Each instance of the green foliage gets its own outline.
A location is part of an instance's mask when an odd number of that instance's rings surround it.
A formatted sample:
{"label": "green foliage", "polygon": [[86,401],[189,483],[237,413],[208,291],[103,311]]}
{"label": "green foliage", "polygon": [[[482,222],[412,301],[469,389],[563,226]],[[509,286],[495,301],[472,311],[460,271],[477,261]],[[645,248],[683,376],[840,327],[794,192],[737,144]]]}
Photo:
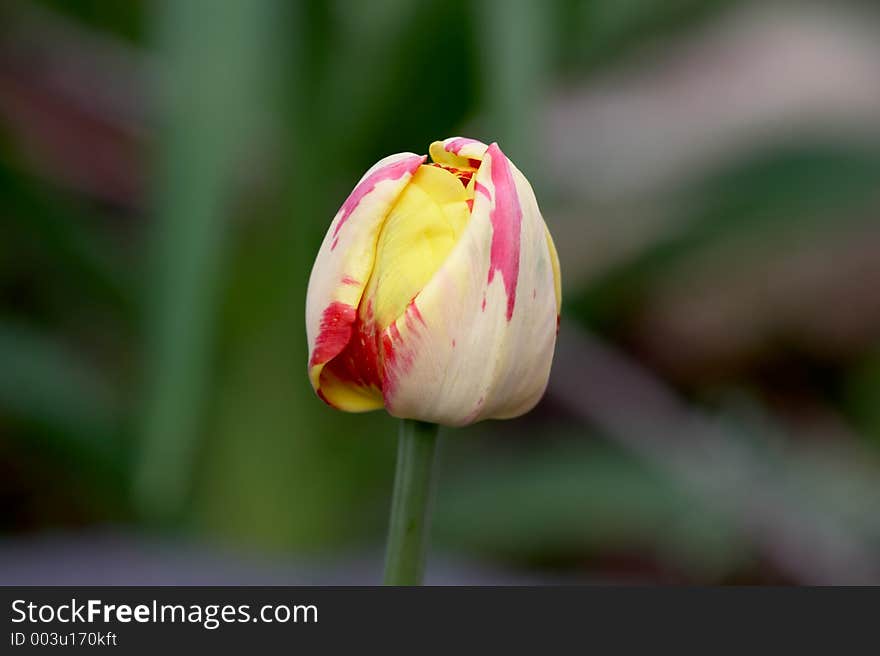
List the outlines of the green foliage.
{"label": "green foliage", "polygon": [[571,558],[577,554],[635,550],[646,552],[650,557],[669,558],[694,575],[718,574],[734,564],[742,546],[732,518],[687,493],[673,481],[615,449],[586,444],[580,436],[544,452],[531,447],[526,453],[507,456],[490,463],[473,463],[448,481],[443,479],[437,504],[436,535],[439,542],[463,553],[512,559]]}
{"label": "green foliage", "polygon": [[58,339],[27,326],[0,322],[0,361],[4,362],[0,374],[0,408],[5,415],[31,427],[58,450],[68,455],[121,468],[123,451],[119,438],[121,403],[107,381],[89,363]]}

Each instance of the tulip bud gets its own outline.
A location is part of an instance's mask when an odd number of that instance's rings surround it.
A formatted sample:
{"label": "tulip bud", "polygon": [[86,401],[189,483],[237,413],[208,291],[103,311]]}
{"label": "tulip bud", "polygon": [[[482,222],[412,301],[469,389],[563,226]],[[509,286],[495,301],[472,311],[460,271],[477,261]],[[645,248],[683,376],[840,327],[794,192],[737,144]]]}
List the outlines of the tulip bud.
{"label": "tulip bud", "polygon": [[309,283],[306,305],[307,336],[310,349],[309,376],[314,390],[329,406],[358,413],[384,407],[394,416],[460,427],[485,418],[512,418],[530,410],[542,396],[548,380],[561,308],[560,273],[556,251],[528,181],[494,143],[489,146],[471,139],[453,138],[430,145],[431,164],[426,157],[405,152],[384,158],[367,171],[333,219],[314,264]]}

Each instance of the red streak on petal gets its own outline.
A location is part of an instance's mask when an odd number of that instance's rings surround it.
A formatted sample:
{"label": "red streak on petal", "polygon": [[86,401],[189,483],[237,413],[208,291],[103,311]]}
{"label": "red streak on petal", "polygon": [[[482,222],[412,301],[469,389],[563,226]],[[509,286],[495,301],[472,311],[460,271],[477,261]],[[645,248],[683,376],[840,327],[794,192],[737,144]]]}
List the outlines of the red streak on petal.
{"label": "red streak on petal", "polygon": [[494,190],[495,202],[490,214],[493,230],[488,278],[488,282],[492,283],[496,270],[501,274],[507,294],[507,321],[511,320],[515,304],[520,252],[520,238],[522,214],[514,181],[508,160],[497,145],[493,143],[486,152],[491,156],[491,173]]}
{"label": "red streak on petal", "polygon": [[477,181],[475,183],[475,191],[483,194],[486,198],[491,200],[491,196],[489,190],[483,185]]}
{"label": "red streak on petal", "polygon": [[414,333],[420,330],[418,323],[423,327],[427,327],[427,325],[414,300],[413,299],[407,307],[405,314],[405,319],[408,330]]}
{"label": "red streak on petal", "polygon": [[382,335],[383,353],[384,357],[381,387],[386,406],[390,410],[392,406],[393,396],[400,376],[406,374],[412,366],[414,359],[413,353],[404,345],[401,334],[395,323],[391,323]]}
{"label": "red streak on petal", "polygon": [[464,187],[467,187],[474,173],[474,171],[470,169],[464,169],[455,167],[441,163],[431,163],[430,166],[446,170],[456,176]]}
{"label": "red streak on petal", "polygon": [[[411,368],[415,355],[406,347],[396,321],[379,334],[373,319],[372,303],[368,300],[359,313],[351,306],[338,302],[331,303],[323,314],[321,328],[311,364],[325,364],[325,371],[341,381],[366,388],[372,388],[382,392],[387,406],[399,378]],[[409,330],[417,330],[417,323],[425,323],[416,303],[412,301],[407,307],[405,318]],[[318,394],[328,404],[333,405],[319,389]]]}
{"label": "red streak on petal", "polygon": [[379,346],[376,332],[372,323],[365,323],[359,316],[353,327],[350,339],[341,352],[326,365],[327,370],[331,372],[340,380],[352,383],[362,387],[370,387],[381,388],[381,380],[379,352]]}
{"label": "red streak on petal", "polygon": [[485,401],[484,396],[480,396],[479,400],[474,408],[464,420],[464,425],[467,425],[473,422],[479,415],[481,411]]}
{"label": "red streak on petal", "polygon": [[468,210],[472,212],[473,208],[473,203],[474,203],[473,199],[468,199],[465,201],[468,207]]}
{"label": "red streak on petal", "polygon": [[459,137],[450,140],[444,143],[444,147],[446,151],[451,152],[457,155],[466,145],[479,143],[477,140],[463,137]]}
{"label": "red streak on petal", "polygon": [[481,309],[483,311],[485,311],[486,305],[486,300],[485,293],[482,300]]}
{"label": "red streak on petal", "polygon": [[468,161],[469,165],[474,168],[477,169],[479,168],[481,164],[481,160],[479,159],[469,158]]}
{"label": "red streak on petal", "polygon": [[397,328],[396,322],[390,325],[388,329],[391,334],[392,339],[397,342],[402,342],[402,338],[398,328]]}
{"label": "red streak on petal", "polygon": [[386,403],[386,407],[389,407],[388,403],[397,384],[398,377],[395,369],[396,359],[395,340],[400,341],[400,335],[394,323],[382,334],[383,353],[384,357],[383,364],[383,374],[381,387]]}
{"label": "red streak on petal", "polygon": [[454,339],[453,338],[451,343],[453,348],[457,347],[456,346],[456,340]]}
{"label": "red streak on petal", "polygon": [[339,239],[337,236],[333,241],[331,245],[331,251],[335,249],[338,243]]}
{"label": "red streak on petal", "polygon": [[351,337],[352,327],[356,317],[356,309],[350,305],[334,301],[323,311],[319,332],[310,361],[310,367],[328,362],[343,350]]}
{"label": "red streak on petal", "polygon": [[383,351],[386,363],[393,362],[394,354],[394,350],[392,341],[391,337],[387,334],[383,334],[382,337]]}
{"label": "red streak on petal", "polygon": [[[411,174],[426,160],[426,156],[419,156],[415,155],[390,164],[375,171],[357,185],[345,201],[339,211],[340,217],[333,233],[335,239],[344,224],[357,207],[363,198],[373,191],[379,183],[388,180],[396,180],[406,175]],[[331,245],[331,250],[335,249],[336,241]]]}
{"label": "red streak on petal", "polygon": [[426,325],[424,320],[414,300],[412,300],[407,307],[406,313],[410,313],[424,326]]}
{"label": "red streak on petal", "polygon": [[346,275],[341,279],[342,284],[347,285],[356,286],[360,284],[359,281],[352,277],[347,275]]}

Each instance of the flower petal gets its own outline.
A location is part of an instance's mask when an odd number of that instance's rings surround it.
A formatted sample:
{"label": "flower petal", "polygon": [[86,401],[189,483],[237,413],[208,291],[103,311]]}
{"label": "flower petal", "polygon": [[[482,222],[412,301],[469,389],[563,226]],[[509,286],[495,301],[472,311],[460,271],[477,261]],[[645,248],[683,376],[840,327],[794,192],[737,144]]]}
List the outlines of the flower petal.
{"label": "flower petal", "polygon": [[561,314],[562,297],[561,286],[561,276],[560,265],[558,256],[553,239],[549,231],[545,225],[545,231],[548,249],[549,250],[554,277],[554,290],[557,306],[557,317]]}
{"label": "flower petal", "polygon": [[464,137],[452,137],[441,141],[433,142],[429,149],[429,154],[434,162],[460,168],[478,168],[483,157],[487,150],[488,146],[480,141]]}
{"label": "flower petal", "polygon": [[364,175],[335,216],[321,246],[311,273],[306,302],[306,328],[310,352],[309,375],[313,387],[326,402],[342,409],[357,411],[376,408],[375,397],[366,396],[370,401],[365,403],[363,391],[345,389],[357,385],[330,375],[324,386],[321,381],[324,366],[343,351],[350,340],[363,290],[371,274],[379,232],[388,213],[416,170],[427,158],[411,153],[400,153],[382,159]]}
{"label": "flower petal", "polygon": [[[558,308],[554,266],[545,225],[529,182],[504,155],[495,143],[482,154],[482,164],[475,177],[476,192],[471,220],[446,261],[400,317],[382,333],[384,366],[383,393],[390,414],[450,425],[465,425],[485,418],[506,418],[520,415],[533,407],[544,393],[554,350]],[[464,143],[460,151],[476,146]]]}
{"label": "flower petal", "polygon": [[417,295],[442,264],[458,240],[470,217],[466,189],[458,178],[447,170],[429,165],[421,165],[383,223],[377,244],[375,264],[363,298],[371,301],[376,325],[382,330],[402,314],[413,297]]}

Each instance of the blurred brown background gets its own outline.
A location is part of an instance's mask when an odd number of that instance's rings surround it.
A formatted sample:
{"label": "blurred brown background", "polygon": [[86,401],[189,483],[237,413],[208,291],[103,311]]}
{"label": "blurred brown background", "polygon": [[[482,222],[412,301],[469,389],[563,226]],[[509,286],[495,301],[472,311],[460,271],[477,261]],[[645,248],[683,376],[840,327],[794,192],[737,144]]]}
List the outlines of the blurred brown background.
{"label": "blurred brown background", "polygon": [[445,432],[428,583],[880,583],[880,9],[871,1],[578,0],[185,1],[6,0],[0,14],[0,583],[378,583],[393,471],[395,422],[383,413],[355,416],[332,412],[313,396],[305,375],[304,292],[314,255],[330,219],[361,173],[382,156],[399,151],[426,152],[430,141],[459,134],[497,142],[531,180],[560,252],[564,286],[563,321],[550,388],[538,409],[520,419]]}

